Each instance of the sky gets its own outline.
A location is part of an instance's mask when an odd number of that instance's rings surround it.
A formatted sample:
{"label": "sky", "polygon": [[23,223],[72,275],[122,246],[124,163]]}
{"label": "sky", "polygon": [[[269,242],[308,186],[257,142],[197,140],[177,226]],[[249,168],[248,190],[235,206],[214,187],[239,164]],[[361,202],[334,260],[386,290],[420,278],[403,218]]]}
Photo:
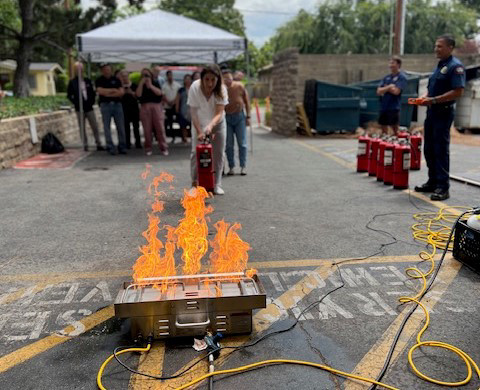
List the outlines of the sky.
{"label": "sky", "polygon": [[[313,11],[320,0],[235,0],[235,7],[243,14],[246,30],[247,38],[252,41],[258,46],[262,45],[275,33],[276,29],[286,22],[294,17],[298,12],[302,8],[308,11]],[[148,10],[158,4],[160,0],[144,0],[144,8]],[[87,7],[95,4],[96,0],[81,0],[82,6]],[[120,7],[128,3],[127,0],[116,0]]]}
{"label": "sky", "polygon": [[248,39],[252,40],[257,46],[261,46],[275,33],[276,29],[295,16],[298,12],[302,8],[310,12],[314,10],[320,0],[286,0],[282,1],[276,0],[235,0],[235,6],[243,15]]}

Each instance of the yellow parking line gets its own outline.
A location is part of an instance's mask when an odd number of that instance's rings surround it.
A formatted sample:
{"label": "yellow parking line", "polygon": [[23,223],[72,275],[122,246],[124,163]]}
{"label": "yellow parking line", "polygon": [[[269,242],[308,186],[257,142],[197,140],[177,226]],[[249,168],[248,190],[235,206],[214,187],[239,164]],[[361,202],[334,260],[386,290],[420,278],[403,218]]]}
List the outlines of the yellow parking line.
{"label": "yellow parking line", "polygon": [[[311,292],[318,284],[318,280],[310,275],[306,277],[277,299],[275,303],[260,311],[254,317],[254,332],[260,332],[266,329],[279,318],[282,313],[277,306],[289,309]],[[72,338],[68,336],[60,336],[54,334],[17,350],[0,358],[0,372],[5,371],[16,365],[28,360]],[[338,259],[320,259],[298,260],[302,267],[321,266],[315,270],[323,278],[328,277],[334,268],[331,267],[334,262],[349,260],[349,258],[340,258]],[[110,306],[79,321],[85,326],[83,333],[102,323],[114,316],[113,306]],[[160,374],[163,363],[164,345],[156,343],[153,349],[158,351],[142,364],[142,369]],[[389,256],[373,257],[363,261],[355,260],[341,264],[368,263],[366,264],[385,263],[412,262],[418,260],[418,256],[408,256]],[[291,267],[295,266],[297,260],[287,260],[289,261],[252,263],[259,269]],[[235,338],[231,338],[233,345],[240,345],[249,340],[249,335]],[[142,381],[132,379],[132,383],[136,383],[136,386],[150,386],[150,381]],[[21,293],[5,298],[11,303],[16,298],[21,298]],[[45,283],[36,287],[39,291],[49,284],[50,280]],[[73,327],[69,326],[62,331],[66,334],[72,331]],[[67,274],[61,277],[66,278]]]}
{"label": "yellow parking line", "polygon": [[61,283],[69,280],[82,279],[89,279],[112,278],[123,277],[132,275],[132,270],[114,270],[110,271],[84,272],[51,273],[38,274],[18,274],[0,275],[0,282],[33,281],[41,281],[47,283]]}
{"label": "yellow parking line", "polygon": [[[165,346],[164,342],[156,342],[148,353],[141,355],[137,370],[141,372],[147,373],[158,376],[162,375],[165,353]],[[143,390],[150,390],[155,389],[159,381],[155,379],[135,374],[132,374],[130,378],[128,389]]]}
{"label": "yellow parking line", "polygon": [[[15,366],[24,362],[40,354],[73,338],[69,336],[64,336],[60,334],[54,334],[19,349],[4,356],[0,357],[0,373],[4,372]],[[84,327],[83,334],[99,324],[106,321],[114,315],[113,306],[109,306],[79,321]],[[74,326],[67,326],[61,333],[68,335],[70,333],[74,330]]]}
{"label": "yellow parking line", "polygon": [[[291,141],[301,146],[311,150],[319,154],[336,162],[340,165],[346,168],[352,169],[356,169],[356,163],[350,163],[329,152],[326,152],[313,145],[301,140],[293,140]],[[410,192],[410,195],[417,198],[422,200],[440,209],[440,208],[449,207],[451,211],[460,214],[460,212],[443,202],[437,201],[433,201],[428,197],[421,193],[418,193],[407,189],[402,191],[407,194]],[[347,152],[351,150],[349,149],[341,152]]]}
{"label": "yellow parking line", "polygon": [[[60,283],[73,280],[82,279],[104,279],[126,277],[132,277],[132,270],[120,270],[116,271],[108,271],[68,273],[22,274],[18,274],[4,275],[0,276],[0,282],[40,281],[44,284],[49,284]],[[248,263],[248,268],[263,269],[278,268],[301,267],[317,267],[321,265],[326,261],[340,261],[352,259],[353,263],[355,258],[340,258],[336,259],[327,258],[323,259],[296,259],[272,261],[252,261]],[[389,262],[406,262],[415,260],[419,257],[416,255],[401,255],[399,256],[389,256],[373,257],[368,259]],[[21,295],[19,290],[10,294]],[[25,289],[21,289],[23,292]]]}
{"label": "yellow parking line", "polygon": [[[385,359],[394,337],[400,326],[406,314],[405,310],[403,314],[399,315],[388,328],[369,351],[365,355],[352,372],[357,375],[372,378],[376,378],[379,374],[383,366]],[[461,263],[454,261],[451,255],[445,258],[444,266],[440,269],[438,276],[442,283],[435,283],[433,290],[436,292],[435,299],[431,299],[428,295],[422,301],[429,309],[433,309],[455,278],[461,267]],[[395,361],[403,352],[410,342],[411,338],[415,335],[423,324],[425,319],[423,312],[420,311],[412,316],[405,326],[402,334],[396,346],[395,351],[392,357],[391,366]],[[345,390],[365,390],[365,385],[350,381],[345,384]]]}
{"label": "yellow parking line", "polygon": [[[9,294],[0,300],[0,304],[10,304],[21,299],[27,291],[29,289],[25,288],[22,288]],[[33,294],[37,293],[45,289],[48,284],[49,283],[43,283],[41,284],[35,285],[31,292]]]}
{"label": "yellow parking line", "polygon": [[319,148],[304,141],[297,140],[293,140],[291,141],[303,147],[311,150],[315,152],[336,162],[343,167],[351,169],[355,167],[355,163],[350,163],[346,161],[341,158],[320,149]]}
{"label": "yellow parking line", "polygon": [[[257,312],[253,317],[253,333],[257,334],[269,328],[275,322],[281,318],[285,311],[293,307],[313,290],[319,286],[320,280],[325,280],[335,271],[335,267],[332,267],[332,262],[328,262],[315,270],[320,277],[315,277],[311,274],[305,277],[264,309]],[[207,362],[202,362],[197,365],[191,370],[179,378],[168,381],[164,383],[156,383],[152,389],[174,389],[188,382],[207,371]],[[240,346],[246,343],[251,338],[248,336],[239,336],[235,337],[229,337],[223,344],[226,346]],[[216,365],[220,366],[226,361],[233,351],[225,349],[221,351],[220,357],[216,361]],[[177,373],[183,370],[188,366],[192,364],[195,360],[193,360],[177,371]]]}

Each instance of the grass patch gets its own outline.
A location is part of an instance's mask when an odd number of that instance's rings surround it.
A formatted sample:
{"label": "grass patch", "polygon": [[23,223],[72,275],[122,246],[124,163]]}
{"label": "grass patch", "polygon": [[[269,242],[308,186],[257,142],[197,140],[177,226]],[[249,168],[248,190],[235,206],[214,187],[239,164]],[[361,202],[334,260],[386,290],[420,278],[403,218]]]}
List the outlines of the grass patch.
{"label": "grass patch", "polygon": [[57,96],[33,97],[22,98],[6,97],[0,102],[0,119],[11,118],[21,116],[37,114],[59,110],[61,106],[72,106],[64,93]]}

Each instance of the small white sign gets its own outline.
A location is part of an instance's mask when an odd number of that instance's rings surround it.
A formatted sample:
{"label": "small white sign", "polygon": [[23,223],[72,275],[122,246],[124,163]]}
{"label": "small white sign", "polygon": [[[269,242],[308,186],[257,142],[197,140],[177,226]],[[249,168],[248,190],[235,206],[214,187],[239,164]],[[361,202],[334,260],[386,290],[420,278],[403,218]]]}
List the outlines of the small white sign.
{"label": "small white sign", "polygon": [[366,155],[367,148],[367,144],[363,142],[362,142],[358,144],[358,147],[357,156],[361,156]]}
{"label": "small white sign", "polygon": [[388,166],[392,165],[393,161],[393,151],[391,150],[385,150],[384,159],[384,166]]}
{"label": "small white sign", "polygon": [[403,156],[403,170],[409,170],[410,168],[411,163],[411,159],[410,152],[405,152]]}

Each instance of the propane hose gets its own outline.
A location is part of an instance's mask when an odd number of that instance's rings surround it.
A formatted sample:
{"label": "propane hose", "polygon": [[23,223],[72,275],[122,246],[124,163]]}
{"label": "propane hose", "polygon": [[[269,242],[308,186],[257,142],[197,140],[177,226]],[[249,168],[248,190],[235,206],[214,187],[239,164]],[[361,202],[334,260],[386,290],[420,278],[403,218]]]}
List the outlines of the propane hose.
{"label": "propane hose", "polygon": [[[115,354],[112,354],[104,361],[99,370],[97,374],[97,385],[100,390],[106,390],[102,383],[102,376],[104,371],[106,367],[113,358],[114,360]],[[147,346],[143,348],[130,348],[122,350],[116,353],[117,356],[125,353],[132,352],[147,352],[151,349],[151,345],[152,341],[150,340],[149,339]]]}
{"label": "propane hose", "polygon": [[313,367],[328,371],[336,375],[365,382],[371,383],[392,390],[399,390],[398,388],[367,378],[349,373],[338,370],[328,366],[317,363],[305,361],[284,359],[273,359],[258,362],[236,368],[217,371],[206,374],[195,379],[188,383],[177,388],[176,390],[182,390],[194,385],[206,379],[216,375],[228,374],[241,372],[250,370],[257,367],[261,366],[283,364],[290,364],[310,366]]}

